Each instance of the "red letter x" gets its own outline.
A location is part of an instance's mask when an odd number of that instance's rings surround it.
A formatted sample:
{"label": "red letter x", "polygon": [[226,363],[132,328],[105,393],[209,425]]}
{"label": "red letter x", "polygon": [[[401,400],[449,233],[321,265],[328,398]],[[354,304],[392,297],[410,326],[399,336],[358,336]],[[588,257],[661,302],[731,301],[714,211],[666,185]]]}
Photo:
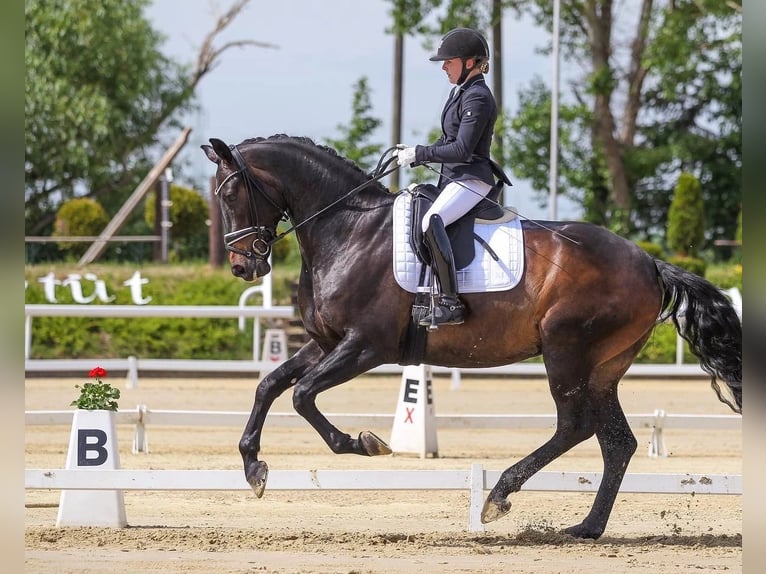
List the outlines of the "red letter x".
{"label": "red letter x", "polygon": [[412,419],[412,415],[415,409],[415,407],[412,408],[406,407],[406,417],[404,422],[407,423],[407,422],[415,424],[414,423]]}

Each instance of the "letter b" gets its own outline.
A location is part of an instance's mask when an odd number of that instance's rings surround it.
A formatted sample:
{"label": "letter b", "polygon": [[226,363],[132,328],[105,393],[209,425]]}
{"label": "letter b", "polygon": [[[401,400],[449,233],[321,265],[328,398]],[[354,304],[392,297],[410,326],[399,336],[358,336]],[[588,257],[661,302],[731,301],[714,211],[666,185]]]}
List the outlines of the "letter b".
{"label": "letter b", "polygon": [[[107,440],[107,433],[100,429],[78,429],[77,458],[77,466],[98,466],[102,465],[107,461],[108,453],[105,447]],[[94,452],[95,456],[89,456],[89,452]]]}

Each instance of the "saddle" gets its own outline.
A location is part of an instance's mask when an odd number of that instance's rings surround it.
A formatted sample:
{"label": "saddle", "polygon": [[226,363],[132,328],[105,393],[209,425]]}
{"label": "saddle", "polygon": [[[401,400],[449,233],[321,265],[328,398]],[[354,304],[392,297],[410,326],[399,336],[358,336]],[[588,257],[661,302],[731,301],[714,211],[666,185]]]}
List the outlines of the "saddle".
{"label": "saddle", "polygon": [[[448,225],[446,229],[452,247],[456,270],[462,269],[469,265],[475,256],[475,242],[479,242],[497,260],[496,256],[488,244],[474,232],[474,224],[477,219],[492,222],[499,222],[506,214],[497,201],[504,182],[500,181],[491,190],[488,195],[484,198],[466,214],[456,221]],[[425,214],[439,194],[439,190],[432,184],[419,184],[411,191],[412,199],[412,207],[410,224],[410,245],[420,261],[427,265],[431,265],[430,253],[424,242],[421,222]]]}

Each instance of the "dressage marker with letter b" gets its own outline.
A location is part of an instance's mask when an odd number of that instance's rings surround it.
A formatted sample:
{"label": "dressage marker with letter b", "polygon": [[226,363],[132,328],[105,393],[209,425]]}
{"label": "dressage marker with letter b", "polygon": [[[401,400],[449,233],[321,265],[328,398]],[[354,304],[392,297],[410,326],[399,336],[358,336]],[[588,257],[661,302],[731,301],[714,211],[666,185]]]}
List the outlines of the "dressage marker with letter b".
{"label": "dressage marker with letter b", "polygon": [[264,334],[262,356],[262,361],[271,365],[270,369],[261,371],[259,374],[262,378],[287,359],[287,338],[284,329],[267,329]]}
{"label": "dressage marker with letter b", "polygon": [[430,454],[437,458],[438,450],[432,384],[431,369],[430,365],[405,366],[403,370],[401,388],[391,434],[390,446],[394,454],[401,453],[414,453],[423,458]]}
{"label": "dressage marker with letter b", "polygon": [[[89,470],[114,470],[120,467],[119,455],[114,415],[114,411],[100,410],[91,411],[79,409],[74,412],[65,469]],[[79,526],[126,527],[127,523],[122,490],[63,490],[61,493],[56,526]]]}

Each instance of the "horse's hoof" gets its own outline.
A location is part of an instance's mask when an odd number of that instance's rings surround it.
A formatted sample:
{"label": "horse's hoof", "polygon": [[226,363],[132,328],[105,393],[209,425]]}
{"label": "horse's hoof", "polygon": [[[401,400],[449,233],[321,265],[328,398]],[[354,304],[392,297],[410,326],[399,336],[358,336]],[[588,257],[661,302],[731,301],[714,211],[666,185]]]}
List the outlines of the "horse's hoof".
{"label": "horse's hoof", "polygon": [[594,540],[599,539],[604,530],[590,528],[583,523],[564,529],[563,532],[573,537],[580,539],[592,539]]}
{"label": "horse's hoof", "polygon": [[266,463],[262,461],[257,461],[253,472],[248,473],[247,480],[257,498],[261,498],[264,492],[268,475],[268,467]]}
{"label": "horse's hoof", "polygon": [[359,435],[359,440],[365,452],[368,456],[387,455],[392,453],[391,448],[381,439],[376,435],[370,431],[362,431]]}
{"label": "horse's hoof", "polygon": [[506,499],[499,502],[494,501],[488,498],[483,507],[481,515],[481,522],[484,524],[494,521],[506,515],[511,509],[512,503]]}

